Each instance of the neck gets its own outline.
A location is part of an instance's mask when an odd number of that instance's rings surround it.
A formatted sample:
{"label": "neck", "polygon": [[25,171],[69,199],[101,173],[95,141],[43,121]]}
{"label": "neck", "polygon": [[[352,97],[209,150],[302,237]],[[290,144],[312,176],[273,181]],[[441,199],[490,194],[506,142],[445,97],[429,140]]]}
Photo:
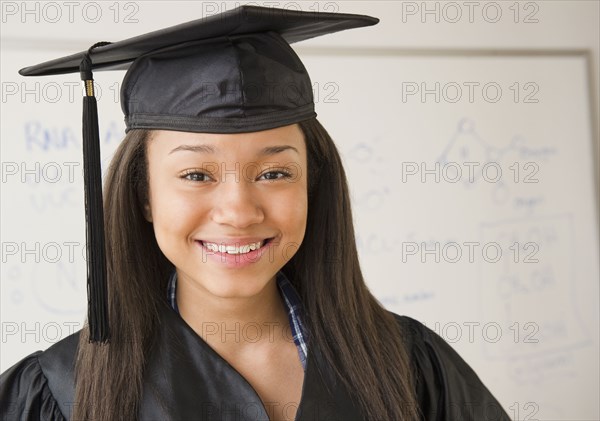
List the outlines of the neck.
{"label": "neck", "polygon": [[259,293],[248,297],[221,297],[211,294],[195,282],[184,277],[178,277],[176,295],[177,302],[180,314],[187,324],[214,349],[221,354],[235,355],[247,352],[257,351],[271,347],[275,344],[280,344],[282,340],[287,342],[292,341],[287,312],[276,282],[276,276],[273,276]]}

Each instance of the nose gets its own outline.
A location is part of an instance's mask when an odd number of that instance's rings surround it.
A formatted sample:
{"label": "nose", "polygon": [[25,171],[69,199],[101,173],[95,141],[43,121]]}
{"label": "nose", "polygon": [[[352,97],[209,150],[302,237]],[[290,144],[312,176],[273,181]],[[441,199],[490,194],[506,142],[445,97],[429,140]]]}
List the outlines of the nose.
{"label": "nose", "polygon": [[252,183],[241,177],[237,179],[233,177],[228,177],[219,183],[217,196],[212,209],[212,219],[217,223],[234,227],[240,229],[263,222],[264,218],[264,214],[259,197],[253,189]]}

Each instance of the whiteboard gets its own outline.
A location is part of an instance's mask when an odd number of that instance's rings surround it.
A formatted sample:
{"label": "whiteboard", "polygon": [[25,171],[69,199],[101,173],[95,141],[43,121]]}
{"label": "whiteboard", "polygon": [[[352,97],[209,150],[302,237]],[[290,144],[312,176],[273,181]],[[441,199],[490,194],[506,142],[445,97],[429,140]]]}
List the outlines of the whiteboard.
{"label": "whiteboard", "polygon": [[[360,259],[368,285],[376,297],[391,311],[418,319],[444,337],[474,369],[515,420],[598,420],[599,249],[590,100],[586,55],[578,53],[518,53],[507,51],[422,51],[297,48],[312,78],[318,117],[338,144],[349,180]],[[42,51],[11,50],[2,54],[3,89],[1,136],[2,166],[2,268],[1,297],[2,337],[1,371],[31,352],[47,347],[81,327],[86,313],[85,242],[80,129],[81,99],[76,75],[29,79],[16,76],[17,68],[65,53],[46,48]],[[124,131],[118,94],[123,73],[98,72],[101,145],[104,171]]]}

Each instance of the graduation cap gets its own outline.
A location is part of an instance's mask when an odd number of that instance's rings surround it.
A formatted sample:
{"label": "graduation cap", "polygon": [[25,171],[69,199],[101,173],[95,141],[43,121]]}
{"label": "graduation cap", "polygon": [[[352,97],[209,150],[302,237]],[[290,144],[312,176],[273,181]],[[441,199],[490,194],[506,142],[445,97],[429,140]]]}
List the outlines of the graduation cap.
{"label": "graduation cap", "polygon": [[38,76],[79,72],[85,88],[83,119],[83,140],[87,257],[88,319],[91,343],[107,343],[110,337],[108,314],[107,289],[97,104],[94,95],[92,70],[127,70],[121,89],[121,104],[125,117],[126,129],[155,129],[217,133],[238,133],[265,130],[304,121],[315,116],[312,88],[308,72],[289,44],[334,32],[377,24],[379,19],[368,16],[351,14],[308,12],[251,6],[242,6],[226,12],[113,43],[103,42],[94,44],[89,50],[21,69],[19,73],[24,76]]}

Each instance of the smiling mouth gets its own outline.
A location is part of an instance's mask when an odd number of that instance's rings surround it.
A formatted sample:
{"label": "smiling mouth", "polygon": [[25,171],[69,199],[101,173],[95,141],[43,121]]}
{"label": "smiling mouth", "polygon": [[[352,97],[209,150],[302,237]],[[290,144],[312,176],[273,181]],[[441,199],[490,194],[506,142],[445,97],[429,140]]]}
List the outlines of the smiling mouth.
{"label": "smiling mouth", "polygon": [[212,252],[229,254],[234,255],[241,255],[249,253],[263,248],[271,242],[274,238],[273,236],[272,238],[268,238],[258,242],[245,244],[241,245],[242,244],[229,245],[206,242],[202,240],[197,240],[203,247]]}

